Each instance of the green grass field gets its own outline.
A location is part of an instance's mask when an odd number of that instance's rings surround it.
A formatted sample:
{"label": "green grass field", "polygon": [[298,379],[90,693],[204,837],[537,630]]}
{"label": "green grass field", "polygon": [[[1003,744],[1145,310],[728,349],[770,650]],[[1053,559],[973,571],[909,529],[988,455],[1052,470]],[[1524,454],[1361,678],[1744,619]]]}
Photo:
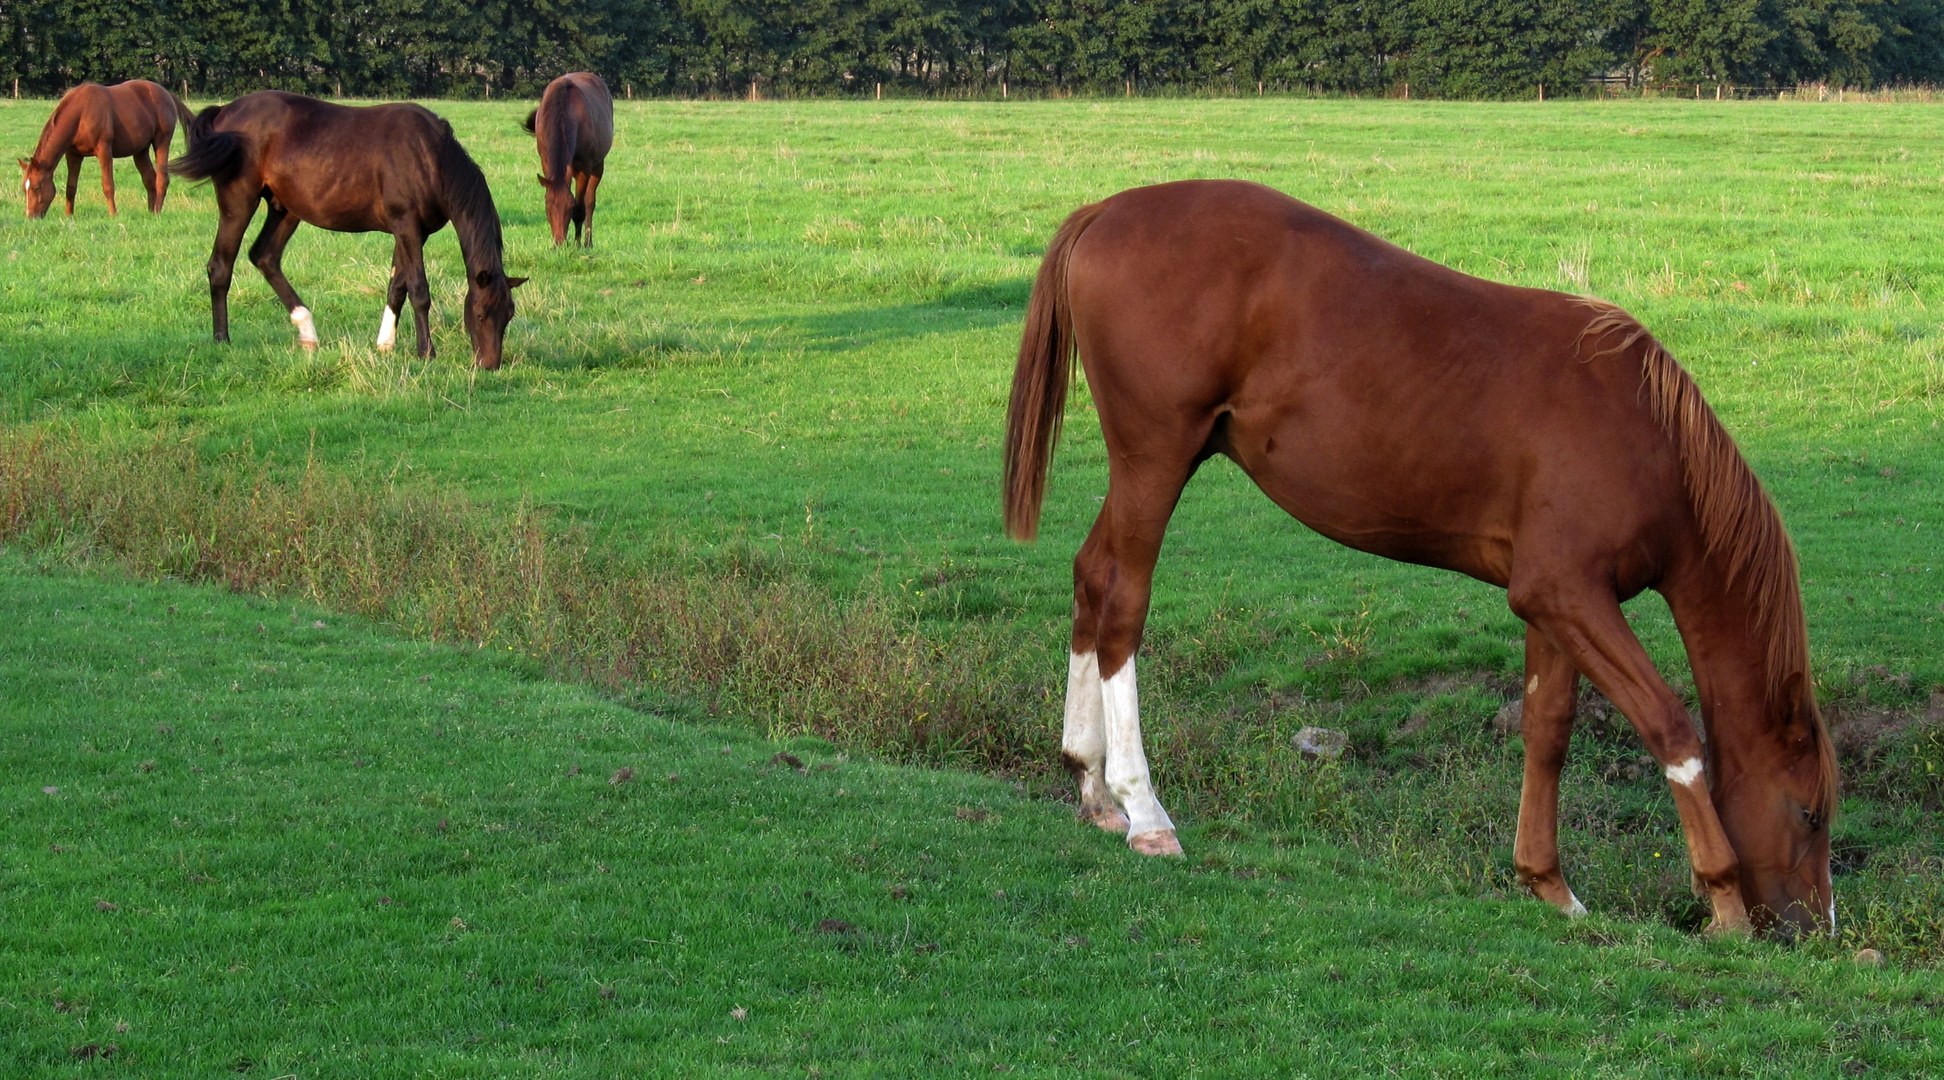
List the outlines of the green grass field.
{"label": "green grass field", "polygon": [[[122,217],[107,218],[90,164],[74,221],[22,222],[18,190],[0,208],[0,408],[13,435],[49,434],[108,452],[160,442],[237,455],[289,478],[305,463],[358,485],[454,491],[496,513],[534,502],[625,566],[654,565],[672,546],[774,566],[836,610],[866,597],[913,625],[945,666],[1006,684],[1014,744],[1041,747],[1057,723],[1071,557],[1104,490],[1103,454],[1082,393],[1056,466],[1041,542],[1027,548],[998,535],[998,449],[1020,311],[1044,241],[1075,205],[1144,182],[1223,175],[1268,183],[1439,261],[1497,280],[1595,293],[1629,307],[1687,364],[1775,497],[1800,548],[1819,692],[1837,715],[1861,718],[1837,840],[1842,943],[1796,951],[1697,944],[1640,924],[1577,931],[1506,895],[1520,751],[1489,728],[1518,665],[1518,626],[1495,589],[1346,551],[1303,531],[1218,459],[1188,488],[1158,571],[1143,695],[1162,797],[1191,826],[1188,867],[1141,866],[1059,819],[1058,781],[1019,757],[971,762],[1018,777],[1031,802],[982,780],[850,763],[885,803],[848,818],[814,795],[769,795],[805,817],[803,834],[754,830],[731,792],[654,796],[713,840],[696,874],[763,897],[776,881],[825,874],[822,847],[850,854],[859,898],[889,889],[865,836],[1020,880],[1105,922],[1032,924],[1047,946],[1035,954],[960,897],[904,942],[966,934],[963,947],[907,956],[866,916],[724,901],[710,926],[749,916],[782,937],[692,934],[696,990],[635,999],[633,1027],[598,1020],[624,998],[534,999],[509,1012],[424,954],[470,938],[385,938],[342,911],[247,889],[210,920],[150,923],[147,939],[121,938],[84,903],[45,935],[8,920],[20,958],[0,997],[52,1009],[35,957],[96,956],[86,993],[235,1017],[235,1029],[176,1025],[143,1074],[195,1044],[204,1068],[244,1055],[277,1073],[413,1067],[462,1073],[605,1069],[623,1060],[849,1072],[1083,1066],[1066,1041],[1143,1043],[1107,1068],[1223,1071],[1252,1050],[1307,1072],[1412,1071],[1797,1072],[1916,1061],[1934,1034],[1870,983],[1935,997],[1934,974],[1850,975],[1830,959],[1867,943],[1920,967],[1944,955],[1944,850],[1939,846],[1944,594],[1936,575],[1944,470],[1944,149],[1927,105],[1627,102],[1471,105],[1379,101],[1077,101],[1002,104],[622,102],[592,253],[549,247],[523,105],[438,104],[492,180],[521,289],[504,372],[475,375],[458,319],[458,250],[448,231],[429,244],[437,359],[373,351],[390,240],[300,229],[284,260],[325,341],[308,357],[255,269],[238,266],[229,347],[210,345],[203,266],[215,221],[208,190],[177,183],[160,218],[142,214],[134,169],[119,170]],[[707,757],[722,731],[662,723],[558,686],[527,684],[537,715],[505,693],[386,698],[377,665],[410,654],[483,686],[518,672],[356,631],[359,643],[310,653],[303,693],[345,699],[340,730],[313,729],[296,705],[224,703],[225,724],[260,723],[263,789],[334,821],[237,835],[241,878],[333,895],[427,887],[449,865],[407,809],[428,790],[464,791],[477,821],[530,822],[490,877],[505,964],[539,965],[537,949],[604,983],[581,935],[611,934],[616,909],[591,899],[580,931],[556,867],[642,835],[643,817],[575,809],[558,748],[602,725],[609,756],[666,746],[633,787],[586,786],[612,801],[673,773],[728,778],[774,750],[737,738],[728,761]],[[133,808],[66,820],[25,765],[122,745],[139,762],[135,730],[217,724],[209,706],[109,654],[119,644],[18,628],[22,679],[74,666],[116,701],[148,701],[121,735],[122,709],[16,706],[7,743],[19,794],[0,835],[12,907],[101,892],[44,855],[57,827],[85,828],[145,882],[227,840],[167,845],[150,820],[226,821],[251,795],[190,783]],[[1695,926],[1672,807],[1625,727],[1591,707],[1567,780],[1567,875],[1595,911]],[[210,979],[185,998],[143,982],[151,955],[197,954],[276,915],[293,944],[268,946],[310,993]],[[1226,951],[1176,953],[1164,975],[1119,954],[1132,910],[1165,920],[1193,910]],[[436,779],[420,732],[391,722],[451,702],[520,738],[481,743]],[[1386,950],[1398,920],[1474,998],[1423,1014]],[[264,638],[165,623],[145,651],[201,650],[199,664],[249,671]],[[1656,978],[1683,1019],[1619,1000],[1608,937],[1668,965]],[[1337,775],[1298,774],[1286,736],[1312,721],[1351,730],[1353,757]],[[1687,678],[1664,605],[1650,595],[1629,608],[1674,685]],[[25,612],[109,587],[34,578],[16,561],[5,586]],[[795,995],[790,1033],[720,1020],[758,988]],[[320,750],[397,758],[404,775],[388,788],[319,764]],[[26,153],[48,104],[0,101],[0,136]],[[955,1013],[897,980],[950,962],[970,967],[923,977],[995,1013]],[[42,531],[21,542],[68,566],[113,555]],[[1708,1004],[1727,985],[1770,988],[1795,1011]],[[1196,873],[1204,856],[1289,876],[1279,887]],[[39,1062],[113,1036],[34,1028]],[[334,827],[372,861],[333,866],[308,838]],[[1007,799],[988,839],[951,814],[974,798]],[[1564,989],[1547,1022],[1514,1000],[1525,982]],[[250,623],[241,602],[198,591],[176,605]],[[419,902],[472,924],[458,881]],[[1334,989],[1281,949],[1339,958]],[[621,693],[658,711],[694,717],[688,696]],[[801,931],[828,916],[864,928],[838,940]],[[119,909],[187,910],[188,898],[160,893]],[[320,1013],[331,1000],[370,1010],[336,1028]],[[248,1034],[309,1023],[281,1050]],[[1751,1061],[1742,1050],[1773,1038],[1795,1055]],[[737,1001],[696,1004],[713,978]],[[612,951],[616,966],[680,964]],[[116,585],[140,610],[162,594]],[[689,889],[679,873],[638,888]]]}

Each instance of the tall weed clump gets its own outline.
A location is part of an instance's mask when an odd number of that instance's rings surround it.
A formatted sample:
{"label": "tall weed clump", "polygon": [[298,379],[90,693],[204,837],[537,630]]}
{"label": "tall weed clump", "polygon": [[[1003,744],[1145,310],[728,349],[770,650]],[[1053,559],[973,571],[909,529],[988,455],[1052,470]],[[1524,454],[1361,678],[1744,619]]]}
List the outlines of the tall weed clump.
{"label": "tall weed clump", "polygon": [[189,442],[163,437],[116,447],[43,434],[0,434],[0,541],[32,547],[73,565],[109,564],[146,577],[213,583],[241,593],[298,599],[388,622],[417,637],[527,656],[552,671],[625,693],[647,687],[703,704],[709,711],[751,717],[770,735],[812,734],[890,758],[1006,768],[1054,760],[1056,732],[1015,721],[1044,707],[1047,680],[1019,677],[999,635],[964,625],[946,640],[924,630],[885,594],[869,590],[839,601],[795,573],[786,554],[748,546],[700,552],[671,539],[655,556],[630,559],[596,552],[580,527],[558,523],[527,501],[505,508],[482,506],[458,492],[362,480],[310,464],[288,471],[246,453],[210,458]]}

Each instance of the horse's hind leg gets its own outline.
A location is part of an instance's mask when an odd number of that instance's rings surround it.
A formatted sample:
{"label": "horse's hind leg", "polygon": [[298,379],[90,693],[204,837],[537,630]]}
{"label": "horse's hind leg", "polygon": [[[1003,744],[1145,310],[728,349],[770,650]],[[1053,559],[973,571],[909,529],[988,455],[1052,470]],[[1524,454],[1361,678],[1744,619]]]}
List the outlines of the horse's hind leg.
{"label": "horse's hind leg", "polygon": [[255,190],[247,190],[239,185],[218,188],[219,224],[207,270],[211,296],[214,341],[229,342],[227,299],[232,280],[233,265],[243,236],[254,213],[259,196]]}
{"label": "horse's hind leg", "polygon": [[[1094,528],[1075,562],[1076,599],[1069,698],[1068,763],[1081,782],[1082,812],[1104,827],[1119,829],[1120,823],[1096,794],[1090,807],[1090,782],[1101,780],[1124,814],[1129,846],[1141,854],[1174,855],[1181,852],[1172,822],[1154,794],[1141,736],[1135,660],[1150,600],[1152,576],[1167,524],[1182,488],[1196,463],[1192,449],[1174,459],[1150,445],[1137,466],[1116,470]],[[1099,737],[1090,734],[1090,695],[1097,684],[1100,697]],[[1094,764],[1104,753],[1103,767],[1096,771]]]}
{"label": "horse's hind leg", "polygon": [[101,186],[111,216],[118,216],[118,208],[116,204],[112,162],[112,147],[101,149],[96,155],[101,169]]}
{"label": "horse's hind leg", "polygon": [[300,346],[307,350],[317,349],[319,341],[312,313],[303,303],[281,270],[281,255],[301,221],[272,199],[266,221],[250,251],[250,259],[263,275],[286,307],[291,321],[298,330]]}
{"label": "horse's hind leg", "polygon": [[1630,720],[1649,752],[1664,769],[1681,821],[1696,883],[1708,893],[1713,912],[1710,932],[1747,932],[1751,927],[1740,886],[1740,864],[1710,799],[1703,771],[1702,746],[1682,702],[1660,677],[1629,626],[1610,587],[1588,581],[1524,581],[1516,569],[1508,597],[1515,612],[1546,635]]}
{"label": "horse's hind leg", "polygon": [[139,149],[133,156],[133,160],[148,197],[148,208],[152,214],[160,211],[157,169],[150,163],[147,149]]}
{"label": "horse's hind leg", "polygon": [[163,209],[169,184],[169,175],[167,169],[171,146],[172,136],[165,135],[157,139],[153,146],[154,158],[154,171],[157,183],[154,195],[153,211],[158,213]]}
{"label": "horse's hind leg", "polygon": [[1580,676],[1569,659],[1536,628],[1526,628],[1526,663],[1521,725],[1525,751],[1524,774],[1513,862],[1520,879],[1536,896],[1569,915],[1585,914],[1585,909],[1567,885],[1561,871],[1557,841],[1559,783],[1573,724]]}

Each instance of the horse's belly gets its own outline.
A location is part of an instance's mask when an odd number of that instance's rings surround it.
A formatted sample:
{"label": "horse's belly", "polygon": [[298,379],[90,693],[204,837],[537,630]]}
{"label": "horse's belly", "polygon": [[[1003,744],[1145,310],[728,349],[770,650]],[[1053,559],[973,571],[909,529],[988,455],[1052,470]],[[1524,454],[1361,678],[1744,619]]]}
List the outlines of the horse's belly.
{"label": "horse's belly", "polygon": [[1342,430],[1306,430],[1282,424],[1274,431],[1231,430],[1228,452],[1272,500],[1304,524],[1341,544],[1391,559],[1452,569],[1502,586],[1510,574],[1514,498],[1509,476],[1461,447],[1430,445],[1409,449],[1383,441],[1350,439]]}

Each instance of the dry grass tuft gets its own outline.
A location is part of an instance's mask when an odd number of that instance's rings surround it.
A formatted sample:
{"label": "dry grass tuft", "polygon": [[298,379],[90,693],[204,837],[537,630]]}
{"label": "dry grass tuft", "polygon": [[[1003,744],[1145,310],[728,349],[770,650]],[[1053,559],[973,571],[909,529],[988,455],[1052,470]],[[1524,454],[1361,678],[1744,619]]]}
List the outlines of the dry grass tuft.
{"label": "dry grass tuft", "polygon": [[580,529],[557,523],[529,503],[493,509],[457,493],[360,480],[314,466],[284,470],[246,453],[212,459],[168,435],[134,446],[108,446],[44,434],[0,434],[0,542],[22,545],[73,565],[112,564],[144,577],[215,583],[245,594],[297,598],[391,623],[416,637],[533,657],[553,672],[626,694],[645,686],[701,703],[711,712],[751,717],[769,737],[809,733],[892,758],[1005,769],[1038,768],[1055,758],[1051,725],[1036,723],[1050,683],[1005,676],[1020,651],[975,628],[955,630],[949,644],[925,633],[892,599],[868,592],[842,602],[804,581],[783,558],[750,548],[701,554],[672,544],[658,556],[628,560],[594,551]]}

